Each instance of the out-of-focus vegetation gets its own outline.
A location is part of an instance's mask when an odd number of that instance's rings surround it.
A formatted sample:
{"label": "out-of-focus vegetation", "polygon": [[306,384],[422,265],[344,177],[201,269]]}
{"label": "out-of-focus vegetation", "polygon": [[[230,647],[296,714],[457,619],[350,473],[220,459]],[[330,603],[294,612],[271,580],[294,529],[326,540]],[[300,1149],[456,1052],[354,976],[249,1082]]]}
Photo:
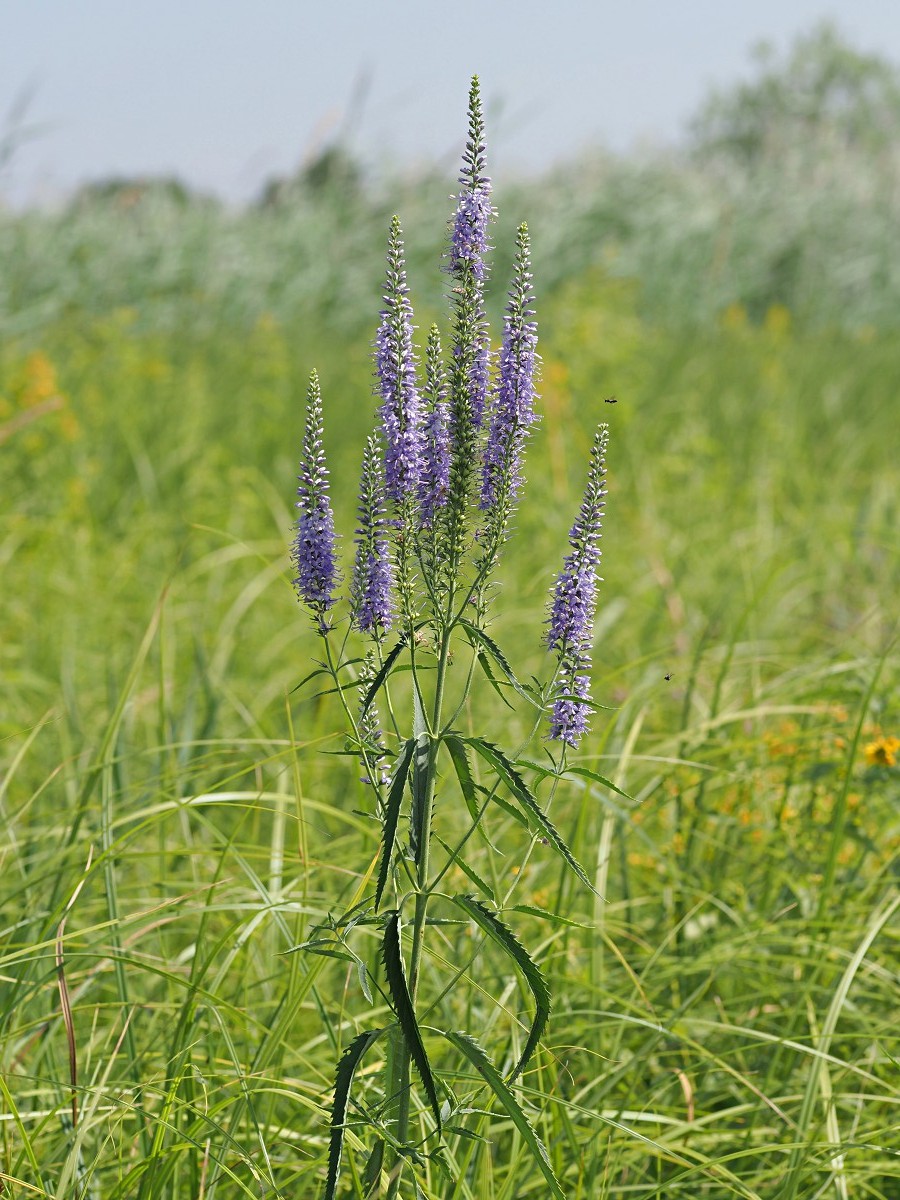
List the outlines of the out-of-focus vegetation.
{"label": "out-of-focus vegetation", "polygon": [[[492,824],[490,836],[509,856],[509,877],[489,881],[528,909],[508,918],[540,951],[559,1000],[536,1064],[518,1090],[572,1198],[896,1197],[897,1058],[898,694],[896,595],[900,594],[900,472],[893,429],[900,377],[897,153],[886,136],[897,72],[818,33],[747,86],[710,103],[686,153],[642,163],[601,158],[534,184],[497,187],[499,248],[523,215],[535,239],[544,419],[529,451],[529,484],[507,560],[497,631],[521,675],[544,672],[543,609],[597,419],[611,421],[610,488],[593,694],[606,705],[579,761],[615,779],[635,804],[588,785],[554,799],[553,818],[596,880],[602,903],[571,883],[539,845],[523,867],[524,837],[514,822]],[[411,243],[409,277],[420,328],[445,310],[434,216],[447,210],[447,180],[370,185],[338,154],[239,214],[165,184],[96,186],[61,213],[0,217],[0,464],[0,689],[0,915],[0,1180],[9,1194],[104,1200],[314,1196],[323,1178],[333,1061],[370,1013],[352,964],[286,953],[365,884],[357,870],[377,852],[364,790],[343,756],[334,698],[295,691],[318,648],[291,590],[287,552],[305,376],[319,367],[338,527],[352,531],[360,447],[374,417],[371,356],[389,212],[400,211]],[[544,1195],[515,1131],[461,1072],[479,1137],[449,1137],[447,1154],[465,1179],[453,1200],[495,1200]],[[488,955],[478,960],[484,989],[463,1019],[516,1054],[525,1004]],[[422,988],[437,997],[474,944],[464,928],[447,928],[444,961],[432,961]],[[449,1195],[437,1162],[426,1167],[428,1198]],[[499,304],[510,265],[499,252],[492,283]],[[508,741],[525,725],[515,708],[506,713]]]}
{"label": "out-of-focus vegetation", "polygon": [[[588,267],[638,282],[638,311],[651,319],[688,325],[710,323],[728,304],[741,304],[755,320],[777,302],[806,324],[890,327],[900,309],[900,73],[892,63],[851,50],[826,28],[801,41],[784,61],[763,57],[755,80],[710,99],[694,121],[685,149],[643,159],[600,155],[556,168],[542,179],[505,185],[497,245],[508,246],[515,223],[527,213],[533,228],[536,272],[545,296]],[[315,320],[348,334],[365,326],[378,302],[381,246],[390,212],[403,212],[412,276],[418,280],[419,306],[440,307],[442,283],[430,268],[444,248],[432,218],[446,203],[447,180],[442,177],[369,180],[343,149],[331,146],[290,180],[272,180],[257,204],[237,212],[170,181],[112,181],[87,187],[59,212],[0,213],[0,332],[34,335],[65,314],[102,315],[123,306],[137,307],[142,329],[251,325],[265,313],[287,322]],[[504,278],[508,264],[500,257],[497,274]]]}

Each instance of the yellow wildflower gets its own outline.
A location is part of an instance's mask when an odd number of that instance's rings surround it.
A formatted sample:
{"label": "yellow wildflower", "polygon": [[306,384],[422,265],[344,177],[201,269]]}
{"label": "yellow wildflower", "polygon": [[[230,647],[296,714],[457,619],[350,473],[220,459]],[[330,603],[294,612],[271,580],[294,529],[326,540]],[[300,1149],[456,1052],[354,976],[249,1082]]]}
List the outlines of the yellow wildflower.
{"label": "yellow wildflower", "polygon": [[889,766],[894,766],[896,762],[897,751],[900,750],[900,741],[897,737],[881,735],[865,746],[865,758],[870,765]]}

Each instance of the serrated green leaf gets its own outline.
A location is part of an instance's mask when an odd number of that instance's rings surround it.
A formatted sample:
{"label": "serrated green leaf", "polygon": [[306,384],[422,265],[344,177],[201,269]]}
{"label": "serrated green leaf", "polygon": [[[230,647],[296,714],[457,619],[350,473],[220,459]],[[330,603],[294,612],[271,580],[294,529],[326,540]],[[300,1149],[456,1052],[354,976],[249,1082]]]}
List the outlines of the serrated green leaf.
{"label": "serrated green leaf", "polygon": [[375,908],[379,907],[390,874],[397,829],[404,791],[415,747],[415,740],[409,739],[405,744],[401,755],[397,762],[386,805],[383,828],[382,855],[376,887]]}
{"label": "serrated green leaf", "polygon": [[[629,800],[633,805],[638,803],[634,796],[630,796],[605,776],[587,767],[566,767],[562,773],[552,767],[545,767],[544,763],[536,762],[531,758],[516,758],[516,767],[525,767],[539,774],[542,779],[568,779],[570,775],[581,775],[597,784],[607,787],[625,800]],[[628,815],[628,810],[617,808],[613,810],[624,816]]]}
{"label": "serrated green leaf", "polygon": [[395,910],[390,913],[386,922],[383,943],[383,956],[389,990],[400,1027],[432,1108],[438,1129],[441,1129],[441,1115],[436,1086],[419,1029],[407,983],[402,955],[400,934],[401,928],[399,912]]}
{"label": "serrated green leaf", "polygon": [[361,706],[360,716],[364,718],[376,694],[384,682],[392,667],[407,643],[405,638],[401,638],[388,654],[377,674],[367,690]]}
{"label": "serrated green leaf", "polygon": [[559,924],[582,929],[591,929],[590,925],[564,917],[559,914],[537,906],[525,904],[512,905],[511,910],[543,919]]}
{"label": "serrated green leaf", "polygon": [[535,1016],[525,1046],[519,1059],[506,1082],[511,1084],[525,1068],[538,1044],[549,1018],[551,1006],[551,994],[542,973],[513,933],[499,917],[474,896],[461,895],[449,898],[470,916],[486,934],[494,940],[511,958],[522,973],[535,1001]]}
{"label": "serrated green leaf", "polygon": [[451,758],[466,806],[473,823],[473,827],[478,828],[480,833],[492,851],[498,852],[481,826],[484,810],[478,799],[478,790],[473,777],[465,745],[458,735],[448,733],[443,739]]}
{"label": "serrated green leaf", "polygon": [[384,1031],[382,1028],[361,1033],[348,1045],[338,1064],[335,1079],[335,1092],[332,1112],[328,1170],[324,1200],[334,1200],[337,1184],[345,1131],[345,1124],[351,1086],[357,1066],[368,1049]]}
{"label": "serrated green leaf", "polygon": [[443,1034],[474,1066],[505,1110],[521,1135],[556,1200],[567,1200],[553,1171],[546,1149],[514,1096],[478,1042],[470,1036],[461,1032],[448,1031]]}
{"label": "serrated green leaf", "polygon": [[596,894],[594,887],[584,869],[577,861],[559,832],[537,803],[521,775],[498,747],[482,738],[463,738],[464,742],[469,745],[491,765],[543,834],[586,886]]}
{"label": "serrated green leaf", "polygon": [[385,1144],[384,1139],[378,1139],[367,1160],[362,1177],[364,1194],[368,1196],[372,1194],[379,1179],[384,1162]]}
{"label": "serrated green leaf", "polygon": [[470,637],[470,643],[476,651],[476,660],[479,667],[487,679],[490,685],[505,706],[512,710],[513,706],[501,688],[499,682],[494,674],[489,661],[485,654],[479,652],[478,647],[474,645],[474,641]]}
{"label": "serrated green leaf", "polygon": [[448,844],[440,835],[435,834],[437,840],[450,857],[451,861],[455,863],[478,888],[485,895],[490,899],[492,903],[496,903],[496,896],[490,885],[462,858]]}
{"label": "serrated green leaf", "polygon": [[579,766],[571,766],[567,768],[562,777],[564,778],[570,775],[581,776],[599,784],[625,799],[635,803],[634,797],[631,796],[606,777],[588,768]]}
{"label": "serrated green leaf", "polygon": [[487,1143],[488,1139],[484,1136],[458,1125],[448,1125],[444,1127],[447,1134],[454,1134],[462,1138],[480,1142]]}
{"label": "serrated green leaf", "polygon": [[540,709],[542,705],[516,677],[510,664],[498,645],[485,631],[462,617],[459,623],[468,635],[470,641],[477,641],[491,656],[497,664],[510,684],[517,693],[530,704]]}

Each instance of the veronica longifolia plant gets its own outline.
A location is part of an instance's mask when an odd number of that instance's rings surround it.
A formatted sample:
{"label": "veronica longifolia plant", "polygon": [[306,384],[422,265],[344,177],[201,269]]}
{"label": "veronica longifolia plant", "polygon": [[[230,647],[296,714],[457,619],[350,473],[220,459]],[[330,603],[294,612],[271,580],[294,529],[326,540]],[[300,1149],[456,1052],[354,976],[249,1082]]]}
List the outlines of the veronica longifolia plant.
{"label": "veronica longifolia plant", "polygon": [[[443,1154],[447,1141],[477,1134],[484,1117],[472,1097],[458,1097],[436,1063],[460,1062],[480,1076],[518,1131],[553,1197],[563,1195],[543,1147],[520,1105],[514,1085],[533,1059],[550,1013],[549,987],[504,912],[513,890],[501,897],[466,856],[473,834],[481,834],[494,804],[513,816],[590,888],[587,875],[546,813],[554,790],[567,771],[566,754],[587,733],[591,708],[589,678],[608,434],[602,424],[594,442],[583,501],[570,534],[570,549],[552,587],[545,643],[558,661],[548,686],[523,685],[486,628],[493,572],[503,551],[524,482],[524,458],[535,417],[537,344],[528,229],[520,225],[499,354],[493,363],[484,305],[492,209],[477,78],[469,97],[469,130],[446,261],[452,304],[450,346],[446,354],[436,327],[428,335],[423,364],[417,359],[400,221],[394,217],[389,233],[384,303],[375,340],[377,414],[363,452],[354,561],[342,617],[333,522],[323,448],[322,404],[317,376],[310,381],[301,466],[294,559],[297,589],[324,643],[324,660],[350,727],[349,745],[381,830],[377,875],[363,899],[317,932],[304,948],[354,961],[367,1000],[380,990],[387,1019],[352,1038],[337,1067],[325,1199],[335,1197],[348,1120],[368,1127],[372,1148],[365,1172],[365,1194],[418,1195],[418,1176],[465,1158]],[[459,1007],[439,966],[454,956],[447,940],[463,926],[478,935],[454,952],[467,959],[493,952],[522,980],[529,999],[526,1031],[499,1062],[470,1033],[434,1025]],[[494,690],[532,706],[535,735],[546,717],[550,764],[543,767],[456,727],[480,666]],[[355,1072],[379,1045],[382,1085],[375,1100],[371,1071],[359,1082]],[[352,945],[361,928],[377,938],[379,953],[367,962]],[[473,890],[458,895],[448,888],[450,874],[467,876]],[[401,696],[411,715],[407,726],[398,716]],[[539,803],[537,787],[548,780],[551,792]],[[439,945],[439,957],[429,958],[429,938]]]}

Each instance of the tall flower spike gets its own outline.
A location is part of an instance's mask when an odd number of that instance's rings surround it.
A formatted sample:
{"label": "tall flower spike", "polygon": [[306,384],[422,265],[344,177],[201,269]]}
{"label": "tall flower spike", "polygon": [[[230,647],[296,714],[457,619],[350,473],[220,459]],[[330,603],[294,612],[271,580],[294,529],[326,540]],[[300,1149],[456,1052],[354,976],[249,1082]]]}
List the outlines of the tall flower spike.
{"label": "tall flower spike", "polygon": [[504,336],[500,359],[498,385],[483,462],[480,504],[482,510],[495,512],[498,523],[503,526],[522,483],[521,462],[525,439],[534,420],[534,377],[536,361],[537,327],[533,319],[530,262],[530,248],[527,225],[523,223],[518,229],[514,273],[504,324]]}
{"label": "tall flower spike", "polygon": [[608,424],[601,423],[593,441],[586,489],[578,515],[569,534],[569,541],[572,551],[566,558],[553,587],[548,622],[547,647],[557,653],[559,664],[555,700],[551,714],[549,738],[559,740],[574,748],[587,730],[590,698],[588,670],[590,662],[598,577],[597,570],[601,555],[599,544],[605,500],[606,452],[608,444]]}
{"label": "tall flower spike", "polygon": [[469,265],[476,279],[483,280],[486,274],[485,255],[489,247],[487,231],[493,212],[491,205],[491,180],[486,174],[484,127],[479,81],[476,75],[472,80],[469,96],[469,124],[468,137],[459,178],[460,190],[451,239],[450,256],[450,272],[459,274],[464,263]]}
{"label": "tall flower spike", "polygon": [[334,520],[329,498],[328,471],[325,465],[321,392],[317,373],[313,371],[308,385],[306,419],[300,465],[297,507],[299,511],[291,557],[296,571],[294,584],[300,598],[312,610],[321,633],[326,633],[329,627],[326,617],[327,610],[335,603],[334,592],[338,579],[335,558]]}
{"label": "tall flower spike", "polygon": [[491,203],[491,182],[486,173],[484,124],[479,80],[476,75],[472,80],[469,96],[469,131],[459,181],[460,186],[450,242],[449,271],[456,281],[455,294],[459,297],[458,308],[459,339],[453,350],[466,381],[468,418],[475,429],[481,428],[487,395],[490,370],[490,343],[483,303],[484,282],[487,274],[486,255],[489,248],[488,227],[494,213]]}
{"label": "tall flower spike", "polygon": [[383,468],[377,438],[372,434],[365,443],[360,485],[359,520],[356,536],[356,555],[351,587],[351,600],[354,624],[361,632],[373,632],[377,635],[390,629],[393,617],[391,598],[392,578],[392,566],[388,541]]}
{"label": "tall flower spike", "polygon": [[448,499],[450,470],[449,407],[446,398],[446,382],[441,356],[441,343],[437,326],[432,325],[426,348],[424,397],[425,405],[423,467],[420,482],[420,515],[423,526],[430,527],[438,509],[445,505]]}
{"label": "tall flower spike", "polygon": [[396,505],[417,494],[422,463],[421,408],[417,385],[415,360],[412,338],[412,309],[408,297],[401,226],[395,215],[391,220],[383,311],[376,339],[376,367],[382,404],[380,409],[385,448],[385,474],[387,495]]}

